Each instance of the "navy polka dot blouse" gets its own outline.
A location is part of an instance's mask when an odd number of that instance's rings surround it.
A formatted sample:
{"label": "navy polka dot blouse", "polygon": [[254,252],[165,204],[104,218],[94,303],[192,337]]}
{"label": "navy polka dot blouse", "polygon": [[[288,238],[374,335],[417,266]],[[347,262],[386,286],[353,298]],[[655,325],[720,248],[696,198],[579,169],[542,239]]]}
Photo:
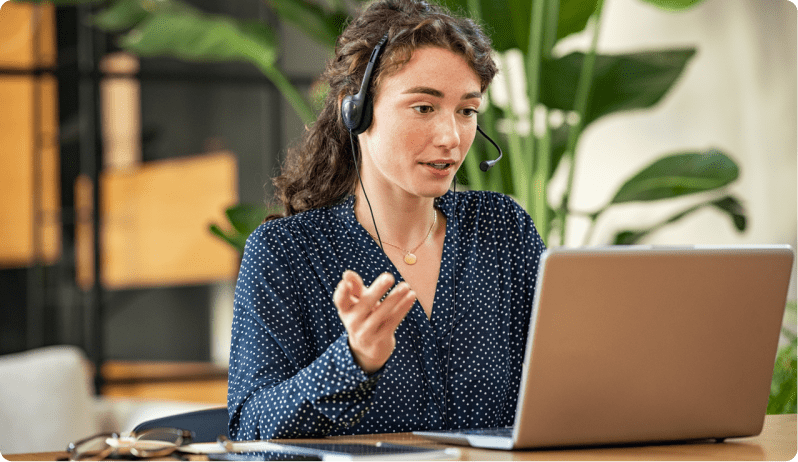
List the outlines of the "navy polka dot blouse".
{"label": "navy polka dot blouse", "polygon": [[436,205],[447,218],[443,258],[430,320],[417,302],[396,330],[396,348],[384,367],[369,377],[353,361],[345,332],[331,297],[345,269],[355,270],[368,285],[383,272],[392,272],[397,282],[404,280],[397,269],[353,215],[354,195],[339,204],[263,223],[248,239],[235,291],[229,376],[228,402],[230,435],[237,440],[396,432],[430,429],[505,426],[513,423],[539,259],[544,246],[529,215],[508,196],[481,191],[448,193],[436,200]]}

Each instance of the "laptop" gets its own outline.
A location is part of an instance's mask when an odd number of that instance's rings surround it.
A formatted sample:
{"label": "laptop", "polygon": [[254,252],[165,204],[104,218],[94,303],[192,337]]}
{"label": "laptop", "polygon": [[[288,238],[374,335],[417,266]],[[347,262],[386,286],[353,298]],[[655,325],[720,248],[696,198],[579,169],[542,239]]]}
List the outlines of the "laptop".
{"label": "laptop", "polygon": [[596,248],[557,248],[546,251],[541,258],[514,427],[447,431],[415,431],[416,435],[442,442],[497,449],[536,448],[637,444],[750,436],[759,434],[763,426],[794,256],[790,246],[673,247],[619,246]]}

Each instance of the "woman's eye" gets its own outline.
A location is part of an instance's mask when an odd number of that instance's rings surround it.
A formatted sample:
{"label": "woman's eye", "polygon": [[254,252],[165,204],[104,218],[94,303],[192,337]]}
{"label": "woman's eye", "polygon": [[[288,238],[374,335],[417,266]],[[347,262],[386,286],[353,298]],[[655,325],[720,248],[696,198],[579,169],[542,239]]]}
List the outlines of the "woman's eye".
{"label": "woman's eye", "polygon": [[464,115],[468,117],[476,116],[478,113],[479,112],[475,109],[471,108],[466,108],[461,111],[463,114]]}
{"label": "woman's eye", "polygon": [[430,113],[433,109],[433,107],[428,105],[420,105],[418,106],[414,106],[413,109],[420,113],[425,114]]}

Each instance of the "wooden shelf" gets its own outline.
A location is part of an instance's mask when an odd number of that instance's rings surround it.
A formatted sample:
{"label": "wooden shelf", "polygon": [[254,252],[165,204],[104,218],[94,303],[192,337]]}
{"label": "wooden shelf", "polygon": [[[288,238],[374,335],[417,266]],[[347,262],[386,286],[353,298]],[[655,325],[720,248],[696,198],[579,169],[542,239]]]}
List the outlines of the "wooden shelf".
{"label": "wooden shelf", "polygon": [[226,404],[228,371],[226,367],[204,362],[118,361],[106,361],[102,367],[103,383],[101,394],[105,396],[131,398],[173,400],[208,403]]}

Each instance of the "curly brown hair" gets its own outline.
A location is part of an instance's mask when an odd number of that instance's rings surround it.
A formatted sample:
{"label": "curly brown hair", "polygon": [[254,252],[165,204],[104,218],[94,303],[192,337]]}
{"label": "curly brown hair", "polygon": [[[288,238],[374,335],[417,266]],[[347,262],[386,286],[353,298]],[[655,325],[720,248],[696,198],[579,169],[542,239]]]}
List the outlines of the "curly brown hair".
{"label": "curly brown hair", "polygon": [[359,90],[369,57],[376,44],[387,34],[388,39],[378,65],[373,73],[370,92],[373,99],[380,86],[381,78],[396,72],[409,61],[414,50],[426,46],[443,47],[462,56],[480,79],[482,92],[486,90],[498,70],[491,56],[491,41],[473,20],[465,17],[457,17],[442,7],[420,0],[377,0],[366,7],[346,28],[337,40],[334,57],[328,64],[320,80],[330,85],[320,116],[311,127],[307,128],[299,144],[289,150],[281,175],[273,179],[276,198],[283,203],[284,211],[266,219],[296,214],[307,210],[331,205],[354,193],[357,182],[357,174],[348,132],[340,116],[340,101],[344,96],[356,94]]}

